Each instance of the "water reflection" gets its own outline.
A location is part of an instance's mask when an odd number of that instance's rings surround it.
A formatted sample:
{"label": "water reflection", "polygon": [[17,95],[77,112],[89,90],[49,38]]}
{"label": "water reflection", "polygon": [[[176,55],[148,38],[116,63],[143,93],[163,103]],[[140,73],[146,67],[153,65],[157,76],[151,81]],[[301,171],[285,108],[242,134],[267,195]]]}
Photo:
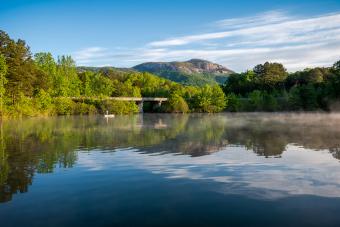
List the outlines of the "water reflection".
{"label": "water reflection", "polygon": [[[132,166],[140,165],[144,168],[157,172],[170,173],[170,177],[182,177],[195,178],[204,179],[209,178],[219,182],[233,182],[233,187],[239,190],[238,184],[245,182],[255,188],[263,188],[270,189],[274,192],[284,186],[273,180],[282,169],[291,166],[282,182],[287,183],[290,178],[295,180],[305,174],[305,180],[301,183],[310,184],[310,180],[314,180],[316,184],[330,185],[331,180],[335,181],[327,190],[333,191],[340,188],[338,184],[340,180],[331,176],[321,176],[325,169],[319,169],[313,173],[309,173],[305,167],[297,171],[295,159],[299,160],[300,156],[294,156],[299,152],[305,157],[310,156],[309,164],[321,165],[311,161],[315,159],[321,160],[331,154],[332,160],[326,158],[322,165],[331,171],[334,166],[338,166],[340,157],[340,115],[320,115],[316,114],[300,115],[278,114],[231,114],[209,115],[165,115],[148,114],[144,115],[122,116],[106,120],[101,117],[64,117],[17,120],[7,120],[1,123],[0,164],[0,202],[11,201],[13,194],[27,192],[29,187],[33,183],[33,176],[37,173],[52,173],[55,168],[70,168],[78,163],[86,163],[86,157],[95,157],[87,163],[96,163],[102,158],[109,160],[102,165],[109,165],[111,159],[104,156],[117,152],[122,155],[122,161],[132,162]],[[274,160],[266,164],[264,157],[284,158],[293,154],[292,158],[287,158],[285,165],[276,165]],[[324,190],[320,193],[313,191],[321,188],[298,185],[317,195],[333,195],[335,194]],[[93,152],[100,151],[101,155],[78,157],[85,152]],[[208,164],[201,168],[193,168],[200,164]],[[129,152],[124,152],[124,148],[132,148],[137,150],[128,149]],[[298,188],[290,188],[291,191],[298,191]],[[315,179],[324,179],[317,183]],[[257,172],[267,175],[253,174]],[[267,186],[262,185],[267,182]]]}

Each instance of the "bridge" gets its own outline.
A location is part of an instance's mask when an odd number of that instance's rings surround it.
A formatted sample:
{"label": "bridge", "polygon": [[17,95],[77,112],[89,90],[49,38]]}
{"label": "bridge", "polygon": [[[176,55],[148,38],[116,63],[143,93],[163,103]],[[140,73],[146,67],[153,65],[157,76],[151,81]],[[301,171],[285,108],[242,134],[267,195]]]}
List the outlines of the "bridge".
{"label": "bridge", "polygon": [[160,97],[108,97],[104,98],[92,97],[70,97],[75,101],[82,101],[87,99],[108,100],[124,101],[133,102],[131,101],[136,102],[139,108],[139,112],[142,113],[143,111],[143,106],[144,102],[152,102],[157,103],[158,106],[161,106],[162,102],[164,102],[168,101],[168,98]]}

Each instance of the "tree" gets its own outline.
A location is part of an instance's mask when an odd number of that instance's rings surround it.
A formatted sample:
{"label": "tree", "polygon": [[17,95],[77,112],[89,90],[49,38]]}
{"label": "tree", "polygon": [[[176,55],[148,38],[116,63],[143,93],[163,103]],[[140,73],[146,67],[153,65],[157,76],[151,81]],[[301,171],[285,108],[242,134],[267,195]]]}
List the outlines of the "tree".
{"label": "tree", "polygon": [[226,100],[227,102],[225,95],[222,90],[218,85],[212,86],[207,85],[203,87],[202,87],[195,97],[194,96],[195,102],[195,108],[197,111],[210,113],[219,112],[223,110],[226,106]]}
{"label": "tree", "polygon": [[285,68],[284,68],[282,64],[278,63],[271,63],[267,62],[263,64],[265,65],[260,64],[254,67],[254,71],[257,76],[258,81],[264,88],[268,89],[272,89],[276,86],[283,82],[287,77],[288,75]]}
{"label": "tree", "polygon": [[168,110],[169,112],[178,113],[187,113],[189,110],[188,104],[186,102],[180,95],[176,94],[172,94],[169,98],[168,103]]}
{"label": "tree", "polygon": [[1,53],[0,55],[0,100],[0,105],[1,117],[3,114],[3,101],[5,93],[5,85],[7,82],[6,76],[8,68],[7,67],[5,58]]}
{"label": "tree", "polygon": [[262,92],[258,90],[255,90],[249,94],[250,104],[250,110],[252,110],[253,112],[253,110],[257,111],[262,110],[263,104],[263,96]]}
{"label": "tree", "polygon": [[323,82],[324,78],[323,80],[324,75],[321,69],[319,68],[315,68],[311,70],[307,73],[306,78],[307,83],[319,83]]}
{"label": "tree", "polygon": [[340,71],[340,60],[336,62],[335,62],[333,66],[333,69],[337,71]]}
{"label": "tree", "polygon": [[238,97],[233,93],[230,94],[226,97],[228,105],[227,110],[232,112],[236,112],[240,111],[240,98]]}
{"label": "tree", "polygon": [[278,109],[278,104],[277,100],[274,96],[274,95],[267,92],[264,92],[263,96],[262,97],[263,101],[262,106],[263,104],[263,110],[266,111],[277,111]]}
{"label": "tree", "polygon": [[79,96],[80,94],[81,82],[77,74],[76,66],[74,60],[70,57],[72,56],[62,56],[58,58],[57,74],[56,78],[55,93],[56,96]]}
{"label": "tree", "polygon": [[52,99],[48,93],[41,89],[37,94],[35,97],[37,108],[41,111],[45,111],[50,109],[52,104]]}
{"label": "tree", "polygon": [[231,93],[244,95],[254,90],[257,86],[256,75],[253,71],[249,70],[246,72],[238,74],[236,73],[229,76],[225,83],[222,87],[225,94]]}
{"label": "tree", "polygon": [[309,85],[295,86],[290,90],[289,97],[289,101],[292,108],[296,110],[302,109],[305,110],[314,110],[318,108],[317,96],[317,92],[312,84],[307,84]]}
{"label": "tree", "polygon": [[43,84],[39,87],[41,87],[45,90],[49,89],[50,88],[54,88],[57,70],[57,65],[51,53],[45,53],[41,52],[34,55],[34,60],[36,64],[42,72],[40,77],[39,78],[40,81],[43,81]]}
{"label": "tree", "polygon": [[81,94],[87,97],[93,96],[92,85],[91,86],[92,80],[92,78],[94,74],[94,72],[86,71],[79,75],[80,80],[82,81],[82,85]]}
{"label": "tree", "polygon": [[36,77],[37,73],[37,68],[33,62],[29,48],[24,41],[20,39],[15,41],[10,38],[6,32],[0,31],[0,53],[4,55],[8,67],[7,76],[8,83],[6,85],[6,90],[8,94],[12,97],[13,102],[14,102],[21,92],[22,93],[27,96],[32,96],[37,79]]}

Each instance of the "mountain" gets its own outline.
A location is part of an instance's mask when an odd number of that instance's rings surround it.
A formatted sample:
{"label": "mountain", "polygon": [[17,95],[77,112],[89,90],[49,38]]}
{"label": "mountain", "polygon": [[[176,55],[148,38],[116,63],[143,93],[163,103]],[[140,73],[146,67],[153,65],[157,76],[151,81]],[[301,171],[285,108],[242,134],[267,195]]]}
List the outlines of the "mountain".
{"label": "mountain", "polygon": [[118,68],[110,66],[99,67],[83,66],[78,66],[77,69],[78,72],[81,73],[87,71],[96,72],[101,72],[105,74],[106,74],[110,71],[126,72],[130,72],[137,71],[131,68]]}
{"label": "mountain", "polygon": [[228,77],[233,71],[221,65],[204,60],[198,59],[193,59],[183,62],[149,62],[138,65],[132,68],[135,70],[142,72],[149,72],[173,81],[178,82],[184,84],[195,85],[199,85],[219,83],[224,83]]}

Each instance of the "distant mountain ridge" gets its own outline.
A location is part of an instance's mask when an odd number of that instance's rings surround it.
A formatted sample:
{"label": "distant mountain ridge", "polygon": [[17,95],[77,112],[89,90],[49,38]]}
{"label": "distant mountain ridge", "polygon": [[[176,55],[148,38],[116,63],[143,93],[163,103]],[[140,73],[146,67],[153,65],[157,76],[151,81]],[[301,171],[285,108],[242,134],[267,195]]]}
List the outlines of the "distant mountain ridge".
{"label": "distant mountain ridge", "polygon": [[210,84],[215,83],[224,83],[230,74],[234,73],[233,71],[221,65],[204,60],[198,59],[190,59],[192,60],[181,62],[177,61],[171,62],[151,62],[143,63],[132,68],[136,70],[142,72],[149,72],[168,79],[185,84],[198,85],[202,85],[206,83]]}
{"label": "distant mountain ridge", "polygon": [[135,69],[139,71],[158,71],[167,70],[185,73],[189,74],[200,73],[224,74],[229,74],[234,72],[225,67],[221,65],[204,60],[198,59],[191,59],[191,60],[183,62],[173,61],[175,62],[149,62],[143,63],[133,67]]}
{"label": "distant mountain ridge", "polygon": [[108,67],[87,67],[83,66],[77,67],[79,72],[87,71],[102,72],[105,74],[109,71],[132,72],[136,71],[139,72],[148,72],[156,75],[163,78],[183,84],[188,85],[196,85],[201,86],[207,84],[214,84],[218,83],[221,84],[226,81],[230,74],[234,73],[233,71],[221,65],[204,60],[198,59],[190,59],[192,60],[181,62],[177,61],[171,62],[148,62],[137,65],[131,68],[119,68],[107,66]]}

